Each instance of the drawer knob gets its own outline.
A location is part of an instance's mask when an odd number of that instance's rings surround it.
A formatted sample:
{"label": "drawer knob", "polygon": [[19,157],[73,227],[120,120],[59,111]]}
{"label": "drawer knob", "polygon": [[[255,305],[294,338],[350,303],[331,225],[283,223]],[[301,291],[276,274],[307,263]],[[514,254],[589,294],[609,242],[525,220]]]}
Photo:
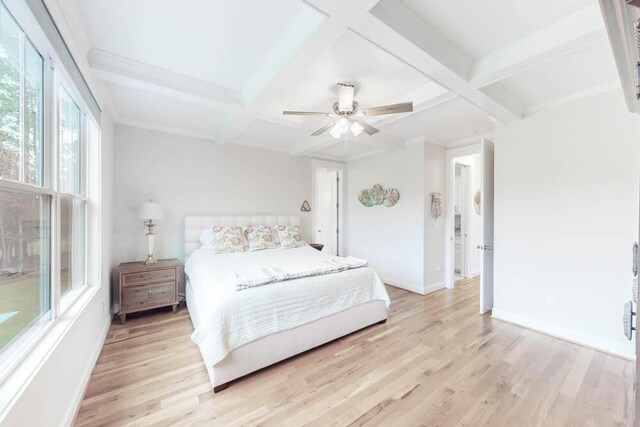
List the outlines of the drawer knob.
{"label": "drawer knob", "polygon": [[150,299],[151,298],[153,297],[153,293],[152,291],[148,291],[148,295]]}
{"label": "drawer knob", "polygon": [[153,279],[151,278],[153,277],[150,273],[148,277],[149,279]]}

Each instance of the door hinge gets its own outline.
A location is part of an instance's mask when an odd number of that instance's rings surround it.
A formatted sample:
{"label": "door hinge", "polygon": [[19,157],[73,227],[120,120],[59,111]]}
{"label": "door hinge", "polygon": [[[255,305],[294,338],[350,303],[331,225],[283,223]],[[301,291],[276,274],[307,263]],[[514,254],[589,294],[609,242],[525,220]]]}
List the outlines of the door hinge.
{"label": "door hinge", "polygon": [[638,255],[639,247],[637,242],[634,242],[633,246],[632,247],[632,258],[633,256],[632,263],[632,272],[634,277],[638,275]]}
{"label": "door hinge", "polygon": [[623,321],[623,331],[628,340],[632,340],[632,334],[635,329],[633,325],[633,318],[636,314],[633,310],[633,303],[629,300],[624,306]]}
{"label": "door hinge", "polygon": [[[636,73],[636,100],[640,100],[640,62],[637,62],[636,65],[635,69]],[[636,29],[636,32],[640,30]]]}

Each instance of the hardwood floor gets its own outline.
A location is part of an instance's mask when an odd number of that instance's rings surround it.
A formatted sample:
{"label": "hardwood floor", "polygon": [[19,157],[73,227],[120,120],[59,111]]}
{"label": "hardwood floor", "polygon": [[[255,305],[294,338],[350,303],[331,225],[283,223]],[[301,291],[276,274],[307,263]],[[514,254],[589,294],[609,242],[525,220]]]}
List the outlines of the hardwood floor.
{"label": "hardwood floor", "polygon": [[236,381],[226,390],[214,395],[198,349],[189,339],[192,327],[186,307],[174,315],[168,310],[131,317],[125,325],[113,324],[93,374],[75,425],[164,425],[179,426],[202,425],[375,425],[484,426],[562,425],[581,426],[631,425],[633,410],[633,369],[632,362],[531,331],[478,314],[478,280],[458,282],[455,290],[443,290],[424,297],[389,286],[392,305],[389,321],[383,325],[376,325],[318,348]]}

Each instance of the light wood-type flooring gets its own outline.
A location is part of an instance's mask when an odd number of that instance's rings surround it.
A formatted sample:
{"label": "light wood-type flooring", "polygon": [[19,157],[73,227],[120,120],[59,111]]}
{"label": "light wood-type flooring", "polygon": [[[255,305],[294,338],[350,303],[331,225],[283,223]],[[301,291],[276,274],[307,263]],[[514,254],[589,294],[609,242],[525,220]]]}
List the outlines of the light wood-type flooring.
{"label": "light wood-type flooring", "polygon": [[442,290],[424,297],[388,286],[392,307],[388,323],[370,327],[236,381],[225,390],[214,394],[198,349],[191,341],[192,324],[184,305],[175,316],[170,309],[131,317],[124,326],[113,322],[75,422],[78,426],[127,425],[189,426],[194,425],[277,425],[486,426],[568,425],[573,426],[630,426],[633,413],[633,367],[631,362],[503,322],[478,314],[478,280],[459,281],[454,290]]}

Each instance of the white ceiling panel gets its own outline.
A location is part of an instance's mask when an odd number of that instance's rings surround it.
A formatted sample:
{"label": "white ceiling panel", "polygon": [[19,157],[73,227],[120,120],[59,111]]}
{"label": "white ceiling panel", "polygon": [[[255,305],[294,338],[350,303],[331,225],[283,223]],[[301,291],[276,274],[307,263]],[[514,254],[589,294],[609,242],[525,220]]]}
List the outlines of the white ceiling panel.
{"label": "white ceiling panel", "polygon": [[256,72],[276,55],[285,57],[278,60],[284,62],[295,53],[322,21],[324,17],[298,0],[239,0],[184,0],[180,1],[166,0],[75,0],[86,20],[92,47],[187,76],[242,92],[251,85]]}
{"label": "white ceiling panel", "polygon": [[404,140],[418,136],[425,136],[437,142],[449,142],[469,137],[473,135],[493,131],[493,122],[488,118],[487,114],[462,98],[457,98],[425,110],[421,111],[410,116],[403,118],[381,128],[381,131]]}
{"label": "white ceiling panel", "polygon": [[512,94],[521,100],[523,104],[529,106],[569,96],[577,92],[618,80],[618,75],[612,52],[608,40],[603,40],[519,74],[506,79],[499,83]]}
{"label": "white ceiling panel", "polygon": [[590,5],[596,5],[598,0],[545,0],[525,1],[503,0],[401,0],[429,25],[471,59],[475,59],[492,51],[506,46],[534,32],[542,29]]}
{"label": "white ceiling panel", "polygon": [[214,140],[224,129],[227,124],[235,118],[232,114],[198,103],[194,103],[142,90],[111,84],[107,84],[114,102],[118,105],[119,119],[122,122],[142,127],[147,127]]}
{"label": "white ceiling panel", "polygon": [[[283,110],[293,110],[331,112],[331,107],[337,100],[336,83],[355,83],[356,89],[355,99],[362,108],[408,101],[412,101],[412,95],[426,85],[434,83],[424,75],[393,56],[352,32],[347,31],[326,50],[319,55],[301,74],[268,103],[266,110],[270,114],[281,115]],[[305,123],[314,128],[322,126],[327,120],[321,117],[300,117],[286,116],[285,119],[300,123]]]}
{"label": "white ceiling panel", "polygon": [[346,140],[343,138],[339,143],[332,146],[319,151],[319,153],[335,158],[348,159],[348,158],[364,154],[376,149],[370,146],[359,143],[353,140]]}

